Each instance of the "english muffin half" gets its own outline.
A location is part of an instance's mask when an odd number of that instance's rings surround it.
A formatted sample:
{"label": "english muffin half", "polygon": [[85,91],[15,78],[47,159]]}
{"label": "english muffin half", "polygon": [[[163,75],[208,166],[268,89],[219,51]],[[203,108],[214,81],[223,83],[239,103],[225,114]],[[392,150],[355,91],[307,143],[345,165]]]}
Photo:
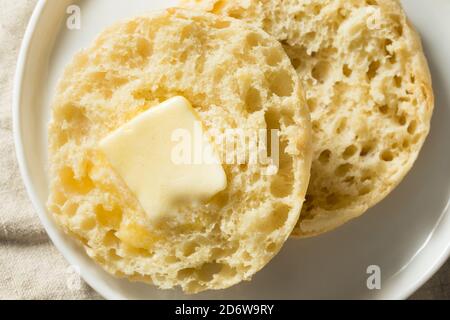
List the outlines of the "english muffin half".
{"label": "english muffin half", "polygon": [[[280,249],[297,223],[309,180],[312,154],[310,119],[298,77],[281,45],[264,31],[238,20],[200,12],[194,13],[179,9],[171,9],[116,24],[103,32],[89,49],[81,51],[67,68],[58,86],[49,129],[50,183],[49,210],[67,233],[79,240],[88,254],[106,270],[116,276],[154,284],[165,290],[180,286],[185,292],[194,293],[209,289],[223,289],[248,279],[269,262]],[[136,117],[174,96],[182,96],[190,102],[198,115],[206,132],[240,129],[246,132],[278,130],[280,150],[278,172],[270,175],[268,162],[222,164],[227,178],[227,188],[204,202],[181,201],[176,209],[166,219],[157,224],[152,223],[136,197],[99,148],[99,142],[112,132]]]}
{"label": "english muffin half", "polygon": [[413,165],[429,132],[434,101],[431,78],[419,37],[397,0],[222,0],[188,0],[184,5],[240,19],[263,29],[278,39],[283,45],[305,88],[312,119],[314,150],[311,181],[298,225],[293,235],[312,236],[331,230],[360,215],[387,196],[402,180]]}

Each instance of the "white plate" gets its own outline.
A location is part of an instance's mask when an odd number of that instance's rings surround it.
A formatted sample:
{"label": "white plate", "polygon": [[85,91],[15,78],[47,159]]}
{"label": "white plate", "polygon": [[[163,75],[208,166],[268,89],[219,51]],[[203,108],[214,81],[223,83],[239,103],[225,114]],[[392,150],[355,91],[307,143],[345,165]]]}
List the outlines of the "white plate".
{"label": "white plate", "polygon": [[[82,15],[82,29],[70,31],[66,27],[66,9],[71,0],[41,0],[37,6],[27,30],[20,56],[15,84],[14,117],[15,140],[21,172],[31,199],[48,233],[57,247],[71,264],[79,266],[84,279],[104,297],[112,299],[232,298],[237,299],[259,298],[278,299],[325,298],[370,298],[401,299],[406,298],[425,282],[448,259],[450,244],[450,214],[449,206],[450,184],[450,27],[450,0],[405,0],[404,4],[411,18],[422,34],[434,81],[436,105],[431,134],[413,170],[399,187],[383,202],[362,217],[331,233],[308,240],[289,240],[280,254],[250,282],[223,291],[203,293],[194,297],[184,295],[178,291],[162,291],[152,287],[113,278],[95,265],[73,241],[60,232],[45,209],[45,204],[48,191],[46,173],[46,130],[49,114],[49,107],[58,77],[75,52],[88,45],[103,28],[120,19],[171,5],[175,0],[84,0],[78,2]],[[370,291],[367,287],[367,267],[374,264],[381,268],[382,276],[381,290]]]}

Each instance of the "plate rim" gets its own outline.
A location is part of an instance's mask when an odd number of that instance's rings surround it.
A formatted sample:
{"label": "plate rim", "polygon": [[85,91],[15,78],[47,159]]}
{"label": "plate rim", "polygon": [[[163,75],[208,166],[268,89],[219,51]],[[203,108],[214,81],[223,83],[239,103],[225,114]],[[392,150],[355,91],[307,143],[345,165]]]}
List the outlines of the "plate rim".
{"label": "plate rim", "polygon": [[[72,265],[76,265],[78,259],[72,255],[69,248],[66,248],[64,244],[58,240],[57,232],[52,227],[44,211],[46,211],[36,194],[35,188],[31,180],[28,167],[23,144],[22,126],[20,119],[20,113],[22,101],[22,94],[27,64],[30,54],[30,47],[43,12],[51,4],[46,0],[39,0],[36,4],[26,28],[18,56],[13,83],[12,119],[13,125],[13,135],[16,157],[21,177],[30,200],[51,241],[66,260]],[[80,275],[88,285],[104,298],[112,300],[121,298],[102,286],[94,277],[80,269]]]}
{"label": "plate rim", "polygon": [[[13,83],[12,98],[12,113],[13,135],[16,157],[21,177],[30,200],[34,208],[50,239],[57,249],[70,264],[75,265],[79,262],[77,257],[71,252],[72,250],[59,240],[59,236],[51,224],[47,215],[46,210],[36,194],[35,188],[31,180],[30,176],[23,143],[24,139],[22,132],[21,117],[22,94],[25,83],[24,79],[26,74],[28,61],[31,55],[30,48],[43,13],[47,9],[50,4],[48,0],[38,0],[26,28],[18,56]],[[408,286],[393,286],[393,289],[384,289],[376,299],[384,299],[403,300],[408,298],[428,281],[444,264],[450,258],[450,240],[445,249],[435,254],[436,258],[430,263],[428,267],[423,268],[420,276]],[[102,281],[98,281],[91,272],[85,271],[81,268],[80,275],[87,283],[91,287],[104,298],[114,300],[127,298],[104,285]],[[404,268],[408,268],[417,256],[421,253],[423,249],[429,246],[437,229],[442,225],[442,221],[446,216],[450,215],[450,198],[447,206],[443,211],[441,216],[425,242]]]}

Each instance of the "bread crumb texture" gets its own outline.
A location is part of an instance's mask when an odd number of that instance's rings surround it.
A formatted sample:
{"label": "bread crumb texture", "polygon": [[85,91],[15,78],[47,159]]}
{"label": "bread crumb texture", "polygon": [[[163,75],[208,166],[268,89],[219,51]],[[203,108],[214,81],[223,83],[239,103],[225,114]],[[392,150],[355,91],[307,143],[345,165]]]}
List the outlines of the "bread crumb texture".
{"label": "bread crumb texture", "polygon": [[293,234],[299,236],[312,236],[331,230],[360,215],[387,196],[400,182],[413,165],[429,131],[434,101],[430,75],[419,37],[405,15],[398,0],[275,0],[267,1],[245,0],[184,0],[184,5],[240,19],[264,29],[282,43],[305,88],[312,119],[314,150],[311,181],[298,225]]}
{"label": "bread crumb texture", "polygon": [[[49,128],[50,182],[49,210],[67,233],[79,240],[88,254],[106,270],[116,276],[154,284],[164,289],[180,287],[188,294],[210,289],[221,289],[249,279],[278,252],[297,222],[308,184],[312,154],[310,121],[305,99],[297,75],[281,45],[273,38],[261,30],[237,20],[199,12],[193,13],[180,9],[170,10],[116,24],[101,34],[92,47],[79,53],[67,68],[58,87]],[[183,204],[165,220],[155,226],[151,224],[134,196],[98,149],[98,142],[114,130],[147,109],[177,95],[186,96],[199,114],[207,132],[213,128],[222,132],[228,129],[258,130],[279,129],[281,150],[279,174],[271,176],[261,174],[267,169],[264,164],[246,165],[230,164],[224,166],[228,181],[228,188],[203,204]],[[420,131],[420,122],[414,130]]]}

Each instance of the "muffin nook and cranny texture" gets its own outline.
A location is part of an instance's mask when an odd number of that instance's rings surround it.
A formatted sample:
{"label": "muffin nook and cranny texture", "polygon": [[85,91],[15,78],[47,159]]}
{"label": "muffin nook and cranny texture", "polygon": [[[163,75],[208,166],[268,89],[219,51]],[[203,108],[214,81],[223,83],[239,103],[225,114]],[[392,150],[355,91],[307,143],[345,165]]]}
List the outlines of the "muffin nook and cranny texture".
{"label": "muffin nook and cranny texture", "polygon": [[298,236],[311,236],[329,231],[360,215],[387,196],[401,181],[413,165],[429,132],[434,102],[431,78],[419,37],[406,16],[398,0],[182,0],[182,5],[236,18],[263,29],[279,40],[290,57],[305,89],[312,120],[314,153],[310,184],[299,222],[293,234]]}
{"label": "muffin nook and cranny texture", "polygon": [[[68,66],[58,86],[49,131],[50,193],[47,206],[64,231],[79,240],[88,254],[106,270],[116,276],[154,284],[165,290],[180,286],[185,292],[194,293],[209,289],[222,289],[251,278],[253,274],[265,266],[280,249],[297,223],[309,180],[312,154],[310,117],[298,77],[280,43],[263,31],[241,21],[211,14],[175,9],[170,9],[113,25],[102,33],[91,47],[80,52]],[[227,179],[227,188],[205,203],[198,204],[184,203],[163,222],[153,225],[132,192],[114,170],[98,146],[100,140],[141,113],[175,96],[182,96],[189,100],[198,114],[206,131],[213,129],[223,132],[228,129],[259,130],[279,129],[280,135],[280,167],[277,175],[263,175],[267,165],[258,163],[251,165],[223,164]]]}

